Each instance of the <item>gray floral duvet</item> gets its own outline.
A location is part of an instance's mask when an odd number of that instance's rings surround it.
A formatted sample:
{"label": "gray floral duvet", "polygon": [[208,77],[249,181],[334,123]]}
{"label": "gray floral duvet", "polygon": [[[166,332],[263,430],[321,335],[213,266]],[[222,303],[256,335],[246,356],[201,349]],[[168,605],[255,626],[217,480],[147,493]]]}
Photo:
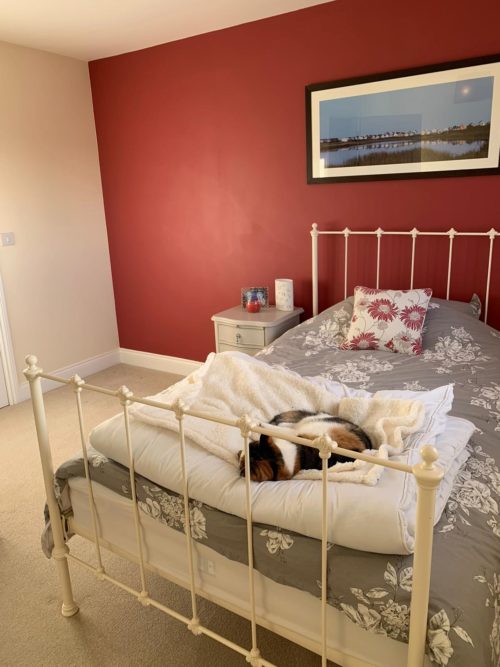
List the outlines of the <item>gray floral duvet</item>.
{"label": "gray floral duvet", "polygon": [[[352,314],[352,297],[288,332],[260,354],[268,363],[294,371],[306,376],[320,376],[370,391],[393,389],[429,390],[453,381],[455,398],[451,414],[469,419],[477,426],[469,445],[470,457],[459,472],[450,498],[435,531],[428,632],[428,651],[430,659],[438,665],[500,666],[500,526],[498,516],[500,484],[500,333],[478,321],[474,301],[470,304],[432,300],[426,321],[422,355],[412,356],[380,351],[339,351],[338,347],[344,339]],[[387,558],[382,555],[359,553],[335,546],[332,550],[333,576],[337,582],[349,582],[332,602],[354,622],[370,631],[406,641],[408,636],[409,602],[412,580],[412,557]]]}
{"label": "gray floral duvet", "polygon": [[[454,381],[455,399],[451,414],[469,419],[477,426],[469,445],[470,457],[459,472],[450,498],[435,531],[428,629],[428,655],[435,665],[500,667],[500,525],[498,515],[500,487],[500,333],[478,321],[473,304],[432,300],[426,321],[422,355],[412,356],[380,351],[339,351],[352,316],[352,299],[348,299],[291,330],[261,352],[260,358],[273,366],[285,368],[306,376],[320,376],[366,390],[393,389],[429,390]],[[330,545],[328,553],[328,602],[362,628],[404,642],[408,640],[410,594],[412,585],[412,557],[373,554]],[[275,580],[320,596],[320,542],[273,526],[254,524],[255,568]],[[193,537],[232,559],[246,563],[246,526],[244,520],[191,500],[190,511]],[[183,501],[178,495],[137,475],[136,488],[140,509],[171,527],[184,531]],[[91,457],[92,478],[130,498],[128,470],[93,451]],[[56,476],[62,511],[71,513],[66,481],[69,477],[82,475],[82,461],[76,459],[63,464]]]}

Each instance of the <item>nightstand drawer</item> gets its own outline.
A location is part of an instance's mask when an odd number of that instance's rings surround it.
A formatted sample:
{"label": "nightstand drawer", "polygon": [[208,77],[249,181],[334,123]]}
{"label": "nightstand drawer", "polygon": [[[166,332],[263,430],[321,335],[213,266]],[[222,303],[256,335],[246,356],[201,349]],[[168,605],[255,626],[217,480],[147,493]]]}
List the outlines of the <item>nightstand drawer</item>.
{"label": "nightstand drawer", "polygon": [[216,352],[229,351],[241,351],[253,355],[272,342],[284,332],[299,323],[303,308],[296,308],[292,311],[278,311],[274,306],[264,309],[258,313],[249,313],[238,306],[236,306],[211,316],[214,323]]}
{"label": "nightstand drawer", "polygon": [[233,351],[243,352],[246,354],[253,356],[263,348],[259,347],[244,347],[234,346],[219,342],[218,347],[218,352]]}
{"label": "nightstand drawer", "polygon": [[235,346],[246,346],[263,347],[265,344],[265,333],[263,328],[259,327],[247,327],[235,325],[219,324],[218,327],[218,335],[219,341]]}

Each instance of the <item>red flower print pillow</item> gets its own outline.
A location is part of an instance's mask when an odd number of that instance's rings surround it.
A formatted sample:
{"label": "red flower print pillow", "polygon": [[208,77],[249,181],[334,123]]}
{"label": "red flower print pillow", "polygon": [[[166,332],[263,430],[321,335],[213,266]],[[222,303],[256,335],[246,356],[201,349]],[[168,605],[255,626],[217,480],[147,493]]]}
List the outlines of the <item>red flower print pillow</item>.
{"label": "red flower print pillow", "polygon": [[358,350],[371,349],[378,349],[414,355],[422,354],[422,331],[429,302],[432,293],[432,289],[392,290],[373,289],[359,286],[354,289],[354,306],[350,327],[346,338],[340,349]]}

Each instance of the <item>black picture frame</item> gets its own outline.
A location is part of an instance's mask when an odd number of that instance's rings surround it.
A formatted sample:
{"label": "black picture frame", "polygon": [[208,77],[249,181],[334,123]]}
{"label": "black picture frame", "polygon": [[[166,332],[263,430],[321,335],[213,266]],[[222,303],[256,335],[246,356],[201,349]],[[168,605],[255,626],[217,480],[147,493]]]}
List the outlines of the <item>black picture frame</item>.
{"label": "black picture frame", "polygon": [[357,181],[500,174],[500,54],[349,79],[306,85],[306,119],[307,183],[312,184]]}

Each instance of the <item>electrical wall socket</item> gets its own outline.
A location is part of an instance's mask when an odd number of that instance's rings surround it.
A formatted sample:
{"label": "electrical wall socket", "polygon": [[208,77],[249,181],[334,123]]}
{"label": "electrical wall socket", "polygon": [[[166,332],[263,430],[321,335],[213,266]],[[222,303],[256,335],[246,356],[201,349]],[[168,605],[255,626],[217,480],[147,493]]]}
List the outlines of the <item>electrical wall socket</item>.
{"label": "electrical wall socket", "polygon": [[207,574],[213,576],[215,576],[215,566],[214,562],[206,558],[202,557],[199,560],[199,569],[202,573]]}
{"label": "electrical wall socket", "polygon": [[15,245],[15,234],[12,232],[7,232],[3,233],[0,233],[0,245],[3,246],[10,246]]}

